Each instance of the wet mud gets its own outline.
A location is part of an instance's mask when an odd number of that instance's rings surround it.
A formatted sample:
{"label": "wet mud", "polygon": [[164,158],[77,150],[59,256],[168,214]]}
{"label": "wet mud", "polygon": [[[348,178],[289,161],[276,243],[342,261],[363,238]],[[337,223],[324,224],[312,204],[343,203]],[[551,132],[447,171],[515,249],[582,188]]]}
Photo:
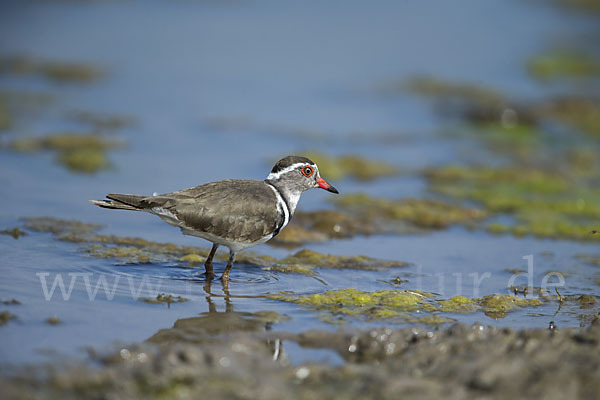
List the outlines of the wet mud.
{"label": "wet mud", "polygon": [[[548,329],[515,331],[510,329],[458,324],[442,331],[411,328],[398,330],[383,328],[345,332],[307,331],[296,334],[270,331],[270,324],[281,317],[271,313],[217,313],[177,321],[172,328],[160,331],[144,343],[123,347],[115,351],[101,352],[90,350],[89,361],[67,362],[25,368],[12,376],[1,378],[4,394],[13,399],[44,398],[180,398],[209,397],[214,399],[237,398],[279,399],[283,394],[287,398],[399,398],[445,398],[454,399],[539,397],[548,399],[593,398],[600,390],[600,319],[596,318],[588,329],[562,329],[553,325]],[[284,351],[291,341],[304,348],[333,351],[344,361],[341,365],[307,362],[294,365]]]}

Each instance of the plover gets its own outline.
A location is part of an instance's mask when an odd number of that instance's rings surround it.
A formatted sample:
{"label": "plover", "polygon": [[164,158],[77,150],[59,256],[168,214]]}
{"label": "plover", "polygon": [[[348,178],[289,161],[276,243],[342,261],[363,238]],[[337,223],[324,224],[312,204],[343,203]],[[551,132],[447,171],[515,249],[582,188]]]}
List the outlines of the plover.
{"label": "plover", "polygon": [[333,193],[340,193],[320,176],[317,165],[308,158],[297,156],[287,156],[277,162],[264,181],[248,180],[222,180],[171,193],[149,196],[125,194],[107,194],[107,200],[90,200],[93,204],[105,208],[148,212],[156,215],[169,224],[180,228],[183,234],[200,237],[214,243],[205,263],[206,277],[210,281],[214,276],[212,260],[220,244],[229,248],[229,259],[221,280],[226,282],[237,253],[243,250],[266,242],[278,234],[289,222],[294,213],[301,194],[310,188],[321,188]]}

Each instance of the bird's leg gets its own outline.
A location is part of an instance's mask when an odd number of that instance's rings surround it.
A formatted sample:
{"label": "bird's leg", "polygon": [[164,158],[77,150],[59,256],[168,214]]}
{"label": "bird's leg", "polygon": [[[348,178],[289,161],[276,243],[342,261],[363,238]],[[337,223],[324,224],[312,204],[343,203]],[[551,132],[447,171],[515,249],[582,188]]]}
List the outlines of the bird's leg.
{"label": "bird's leg", "polygon": [[236,254],[236,253],[231,250],[230,251],[230,256],[227,265],[223,274],[220,279],[225,284],[228,282],[229,278],[230,271],[235,260]]}
{"label": "bird's leg", "polygon": [[204,264],[206,272],[206,276],[207,280],[211,280],[214,278],[215,274],[214,274],[212,261],[215,254],[219,246],[219,245],[215,243],[212,247],[210,252]]}

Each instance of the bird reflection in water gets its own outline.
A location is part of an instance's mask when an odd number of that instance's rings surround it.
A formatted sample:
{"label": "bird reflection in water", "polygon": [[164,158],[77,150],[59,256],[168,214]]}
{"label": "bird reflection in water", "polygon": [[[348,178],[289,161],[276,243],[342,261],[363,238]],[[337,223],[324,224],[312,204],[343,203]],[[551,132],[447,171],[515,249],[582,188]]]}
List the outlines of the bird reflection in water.
{"label": "bird reflection in water", "polygon": [[[234,304],[233,299],[237,296],[232,296],[227,285],[221,285],[223,294],[213,293],[211,282],[207,281],[202,288],[206,294],[205,298],[208,304],[208,310],[195,317],[178,319],[171,328],[162,329],[146,340],[155,344],[177,343],[212,344],[228,343],[237,348],[245,348],[254,351],[267,351],[276,360],[283,361],[287,359],[280,339],[269,335],[260,335],[270,330],[273,323],[287,319],[287,317],[273,311],[259,311],[254,313],[234,311]],[[217,302],[222,297],[226,306],[224,311],[218,311]],[[248,335],[249,333],[258,333],[259,335]]]}

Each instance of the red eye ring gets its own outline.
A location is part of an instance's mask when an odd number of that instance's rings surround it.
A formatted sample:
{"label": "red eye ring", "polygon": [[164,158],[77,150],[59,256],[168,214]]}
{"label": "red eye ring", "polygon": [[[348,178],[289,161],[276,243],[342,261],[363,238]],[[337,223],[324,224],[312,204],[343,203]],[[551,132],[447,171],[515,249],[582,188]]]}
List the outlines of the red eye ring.
{"label": "red eye ring", "polygon": [[310,166],[306,166],[301,169],[303,170],[301,170],[304,176],[309,177],[313,174],[313,170]]}

